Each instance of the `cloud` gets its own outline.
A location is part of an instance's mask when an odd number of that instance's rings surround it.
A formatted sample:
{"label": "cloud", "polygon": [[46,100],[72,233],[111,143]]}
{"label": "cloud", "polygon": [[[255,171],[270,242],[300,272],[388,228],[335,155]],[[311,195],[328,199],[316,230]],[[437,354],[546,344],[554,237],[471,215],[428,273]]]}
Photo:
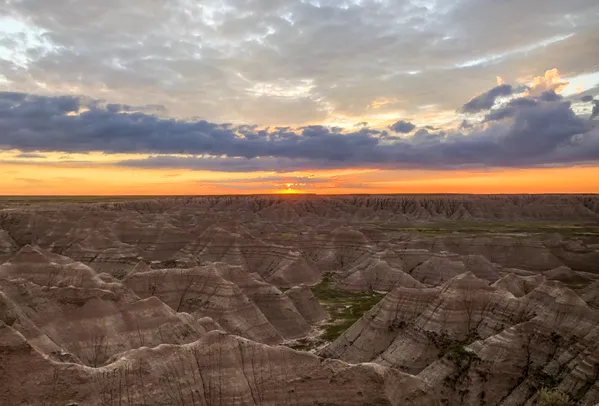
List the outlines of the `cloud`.
{"label": "cloud", "polygon": [[133,106],[120,104],[106,104],[106,110],[114,113],[127,112],[142,112],[152,114],[167,115],[168,111],[164,106],[160,105]]}
{"label": "cloud", "polygon": [[546,101],[557,101],[562,99],[563,98],[561,95],[557,94],[555,90],[548,90],[540,94],[540,99]]}
{"label": "cloud", "polygon": [[397,133],[408,133],[415,129],[416,127],[415,125],[410,122],[407,122],[402,120],[396,122],[390,126],[389,127],[391,130]]}
{"label": "cloud", "polygon": [[[124,167],[148,169],[185,169],[243,173],[256,172],[271,171],[283,173],[310,170],[323,170],[347,168],[350,163],[324,160],[289,158],[276,158],[272,157],[250,158],[228,157],[196,157],[192,156],[186,157],[163,155],[158,155],[146,158],[130,159],[117,162],[116,165]],[[351,166],[375,167],[375,164],[361,164],[357,163]]]}
{"label": "cloud", "polygon": [[[468,136],[457,131],[433,132],[421,129],[412,136],[388,136],[387,132],[366,128],[344,133],[340,129],[321,126],[309,126],[296,130],[281,128],[261,130],[256,127],[214,123],[202,120],[190,121],[163,118],[139,112],[116,112],[97,102],[86,98],[53,97],[34,95],[20,95],[0,93],[0,149],[17,149],[24,152],[63,152],[146,153],[155,155],[148,159],[122,161],[118,165],[134,167],[189,168],[228,171],[274,170],[280,172],[321,168],[361,167],[366,168],[413,168],[434,169],[472,167],[530,166],[560,164],[568,165],[599,160],[599,136],[597,123],[578,117],[571,108],[571,103],[553,94],[542,94],[538,97],[524,97],[512,100],[506,106],[488,113],[486,125],[472,128]],[[191,156],[178,158],[169,154],[186,154]]]}
{"label": "cloud", "polygon": [[15,158],[26,159],[44,159],[47,157],[41,154],[31,153],[21,153],[17,155],[15,155]]}
{"label": "cloud", "polygon": [[599,116],[599,100],[593,100],[593,107],[590,119],[594,119],[594,118]]}
{"label": "cloud", "polygon": [[548,102],[554,102],[564,99],[552,90],[542,93],[538,98],[530,97],[522,97],[510,100],[507,104],[491,111],[485,116],[484,122],[495,121],[502,120],[514,116],[519,111],[525,108],[538,106],[539,102],[543,101]]}
{"label": "cloud", "polygon": [[568,85],[568,82],[563,82],[557,68],[546,71],[543,76],[534,77],[531,86],[522,86],[515,88],[508,84],[505,84],[502,79],[498,77],[497,81],[498,85],[488,91],[473,98],[467,103],[463,105],[461,111],[464,113],[477,113],[486,110],[492,109],[495,105],[498,98],[503,97],[511,96],[518,93],[524,92],[524,96],[530,96],[539,97],[547,101],[557,101],[562,97],[558,94]]}
{"label": "cloud", "polygon": [[499,97],[505,96],[509,96],[513,93],[513,89],[511,85],[507,84],[502,84],[495,87],[484,93],[473,98],[468,102],[462,106],[462,112],[467,113],[476,113],[484,110],[488,110],[492,108]]}
{"label": "cloud", "polygon": [[538,76],[533,79],[531,87],[527,90],[527,94],[535,96],[541,94],[545,92],[552,91],[556,93],[559,93],[570,83],[561,81],[561,76],[557,68],[545,71],[544,76]]}
{"label": "cloud", "polygon": [[473,127],[473,124],[466,120],[463,120],[460,124],[459,129],[469,129]]}
{"label": "cloud", "polygon": [[373,100],[394,100],[374,112],[388,109],[415,117],[420,105],[435,104],[439,110],[455,110],[467,95],[475,94],[491,78],[499,76],[512,83],[521,72],[539,71],[547,66],[560,66],[569,76],[595,69],[598,58],[596,14],[599,6],[596,0],[550,1],[542,8],[535,2],[496,1],[491,3],[472,0],[440,2],[433,7],[420,1],[365,1],[227,0],[205,0],[200,3],[184,0],[154,1],[150,10],[146,0],[115,0],[100,2],[78,2],[77,7],[56,0],[0,1],[1,15],[20,23],[23,40],[7,37],[11,57],[0,61],[0,69],[10,88],[35,93],[81,93],[127,105],[163,104],[174,117],[189,117],[201,111],[202,118],[220,122],[249,122],[267,125],[299,125],[324,121],[337,115],[370,120],[366,115]]}

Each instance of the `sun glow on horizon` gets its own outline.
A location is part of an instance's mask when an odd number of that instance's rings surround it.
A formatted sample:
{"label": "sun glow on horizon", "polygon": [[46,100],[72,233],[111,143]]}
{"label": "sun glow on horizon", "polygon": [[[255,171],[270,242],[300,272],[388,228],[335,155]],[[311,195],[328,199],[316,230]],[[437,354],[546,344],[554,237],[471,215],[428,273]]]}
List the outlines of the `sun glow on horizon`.
{"label": "sun glow on horizon", "polygon": [[259,194],[297,195],[308,194],[364,194],[435,193],[599,193],[599,166],[585,166],[566,168],[554,168],[454,171],[379,170],[375,171],[307,171],[303,173],[294,173],[293,182],[289,174],[261,174],[253,173],[241,174],[180,170],[125,169],[111,166],[91,167],[78,167],[76,171],[69,167],[37,164],[0,164],[0,172],[3,176],[0,186],[0,194],[5,195],[202,195]]}
{"label": "sun glow on horizon", "polygon": [[293,189],[294,184],[288,183],[285,184],[286,188],[286,189],[277,190],[275,193],[278,194],[303,194],[307,193],[307,192],[303,190]]}

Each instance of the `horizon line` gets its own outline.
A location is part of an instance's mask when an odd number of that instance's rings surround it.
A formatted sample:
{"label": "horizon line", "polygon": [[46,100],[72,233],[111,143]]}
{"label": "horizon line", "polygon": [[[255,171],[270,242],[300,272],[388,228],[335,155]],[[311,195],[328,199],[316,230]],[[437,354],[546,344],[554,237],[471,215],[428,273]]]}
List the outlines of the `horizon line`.
{"label": "horizon line", "polygon": [[184,198],[207,197],[241,197],[264,196],[298,197],[305,196],[518,196],[522,195],[537,196],[558,196],[562,195],[583,196],[594,196],[599,195],[599,192],[549,192],[531,193],[527,192],[507,193],[464,193],[458,192],[454,193],[442,192],[414,193],[404,192],[406,193],[258,193],[224,194],[160,194],[156,195],[146,194],[44,194],[4,195],[0,194],[0,201],[4,199],[11,199],[26,198],[30,199],[41,198]]}

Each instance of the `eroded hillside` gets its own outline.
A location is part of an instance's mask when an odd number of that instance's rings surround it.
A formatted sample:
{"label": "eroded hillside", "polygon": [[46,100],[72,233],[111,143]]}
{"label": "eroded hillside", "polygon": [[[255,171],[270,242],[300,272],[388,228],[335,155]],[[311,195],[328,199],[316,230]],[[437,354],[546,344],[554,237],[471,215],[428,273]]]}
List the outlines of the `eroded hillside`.
{"label": "eroded hillside", "polygon": [[283,196],[162,198],[103,201],[0,200],[0,366],[0,404],[159,405],[310,405],[314,404],[359,405],[539,405],[547,393],[565,398],[569,404],[594,405],[599,399],[599,198],[595,196],[437,196]]}

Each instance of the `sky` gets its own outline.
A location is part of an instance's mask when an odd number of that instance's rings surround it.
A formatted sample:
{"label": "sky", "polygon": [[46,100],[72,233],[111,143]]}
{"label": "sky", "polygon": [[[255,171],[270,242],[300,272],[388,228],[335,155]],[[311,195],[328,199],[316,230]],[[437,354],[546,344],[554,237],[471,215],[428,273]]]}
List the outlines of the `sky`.
{"label": "sky", "polygon": [[70,0],[0,0],[0,195],[166,195],[300,193],[599,193],[599,2],[595,0],[237,0]]}

